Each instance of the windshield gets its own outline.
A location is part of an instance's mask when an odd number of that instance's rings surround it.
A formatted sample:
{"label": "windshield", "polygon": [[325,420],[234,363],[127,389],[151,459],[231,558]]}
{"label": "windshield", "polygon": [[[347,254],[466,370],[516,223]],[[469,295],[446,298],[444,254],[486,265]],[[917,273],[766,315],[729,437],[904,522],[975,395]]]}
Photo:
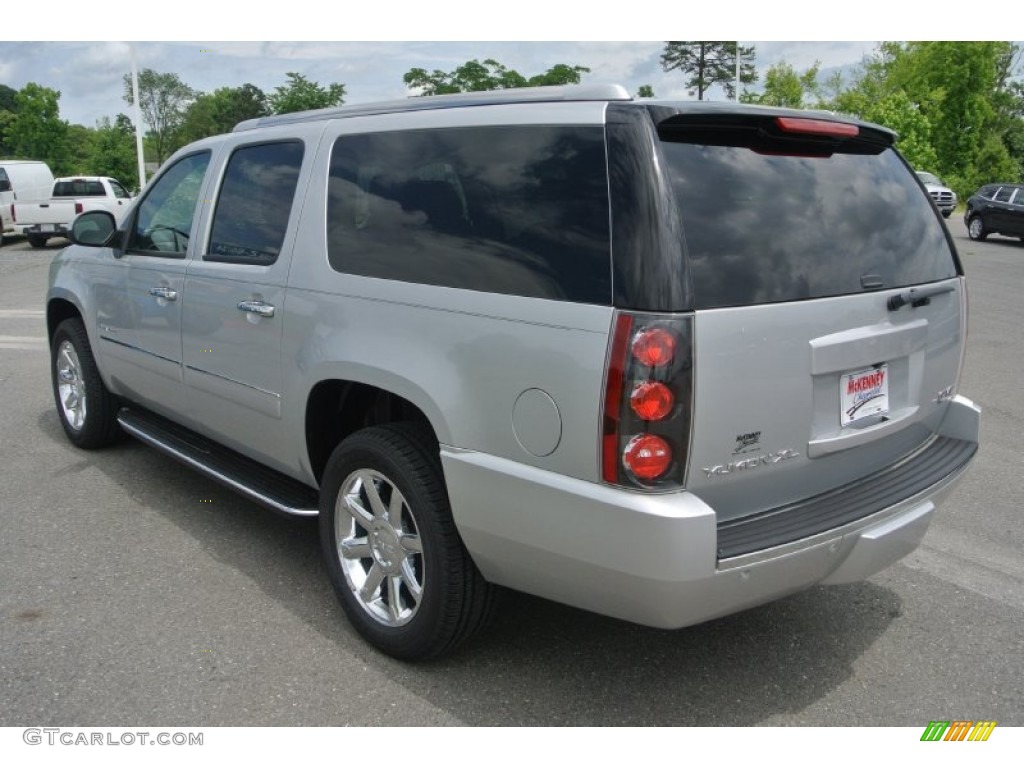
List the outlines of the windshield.
{"label": "windshield", "polygon": [[943,186],[943,182],[936,176],[927,172],[918,171],[917,174],[919,176],[923,183]]}

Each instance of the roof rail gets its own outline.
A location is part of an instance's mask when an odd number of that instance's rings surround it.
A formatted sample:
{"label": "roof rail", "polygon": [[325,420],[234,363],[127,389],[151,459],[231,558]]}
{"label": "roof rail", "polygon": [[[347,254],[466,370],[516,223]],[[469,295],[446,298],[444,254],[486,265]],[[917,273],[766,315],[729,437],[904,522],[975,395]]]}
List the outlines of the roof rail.
{"label": "roof rail", "polygon": [[325,119],[460,107],[535,102],[580,101],[629,101],[632,97],[622,85],[603,84],[599,85],[571,85],[505,89],[494,91],[473,92],[434,96],[426,96],[298,112],[251,119],[240,122],[234,127],[233,132],[247,131],[262,127]]}

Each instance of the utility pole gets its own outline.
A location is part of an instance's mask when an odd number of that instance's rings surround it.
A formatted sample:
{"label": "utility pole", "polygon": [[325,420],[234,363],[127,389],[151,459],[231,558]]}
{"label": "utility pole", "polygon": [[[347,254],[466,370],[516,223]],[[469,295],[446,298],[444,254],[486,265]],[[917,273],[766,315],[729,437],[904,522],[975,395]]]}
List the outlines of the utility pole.
{"label": "utility pole", "polygon": [[740,41],[736,41],[735,70],[735,84],[734,101],[738,102],[740,93]]}
{"label": "utility pole", "polygon": [[132,92],[134,111],[134,121],[135,127],[139,185],[138,188],[140,192],[146,184],[141,114],[138,83],[138,70],[136,60],[134,44],[129,43],[131,54],[132,86]]}

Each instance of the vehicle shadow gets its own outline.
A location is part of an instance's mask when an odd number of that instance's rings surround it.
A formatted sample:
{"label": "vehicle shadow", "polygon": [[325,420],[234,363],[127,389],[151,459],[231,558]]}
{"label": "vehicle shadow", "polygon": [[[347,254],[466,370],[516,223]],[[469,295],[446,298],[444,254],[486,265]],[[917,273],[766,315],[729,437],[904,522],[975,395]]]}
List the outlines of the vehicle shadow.
{"label": "vehicle shadow", "polygon": [[[186,532],[214,559],[244,574],[267,596],[326,639],[334,659],[321,659],[319,674],[337,674],[340,691],[347,685],[342,668],[354,658],[466,725],[579,726],[747,726],[803,710],[849,679],[854,664],[901,613],[900,599],[893,591],[870,583],[815,588],[769,605],[682,630],[667,631],[645,628],[506,590],[497,619],[488,630],[453,655],[437,661],[418,664],[400,663],[373,650],[352,630],[332,594],[320,556],[316,520],[284,518],[264,510],[138,442],[128,439],[115,447],[89,455],[89,462],[137,502]],[[39,414],[38,426],[49,438],[65,440],[53,411]],[[183,502],[198,495],[214,499],[213,509]],[[284,724],[287,714],[280,718],[250,725]],[[323,722],[306,725],[333,723],[328,709]],[[389,724],[403,725],[399,717]]]}

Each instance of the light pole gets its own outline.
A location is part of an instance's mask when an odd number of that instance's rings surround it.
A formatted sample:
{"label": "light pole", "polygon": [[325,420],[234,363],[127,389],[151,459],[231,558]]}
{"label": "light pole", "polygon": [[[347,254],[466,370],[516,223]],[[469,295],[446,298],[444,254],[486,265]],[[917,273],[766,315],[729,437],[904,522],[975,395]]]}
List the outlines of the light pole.
{"label": "light pole", "polygon": [[140,105],[139,99],[138,74],[134,44],[129,43],[131,54],[132,80],[132,92],[134,112],[139,185],[138,190],[142,190],[146,183]]}
{"label": "light pole", "polygon": [[735,84],[734,101],[739,102],[740,82],[740,41],[736,41],[735,70]]}

